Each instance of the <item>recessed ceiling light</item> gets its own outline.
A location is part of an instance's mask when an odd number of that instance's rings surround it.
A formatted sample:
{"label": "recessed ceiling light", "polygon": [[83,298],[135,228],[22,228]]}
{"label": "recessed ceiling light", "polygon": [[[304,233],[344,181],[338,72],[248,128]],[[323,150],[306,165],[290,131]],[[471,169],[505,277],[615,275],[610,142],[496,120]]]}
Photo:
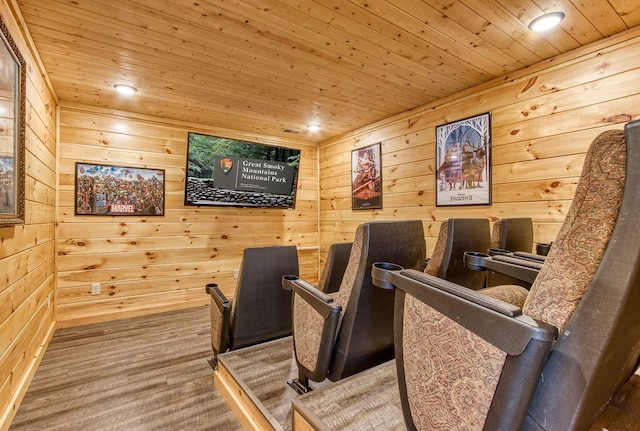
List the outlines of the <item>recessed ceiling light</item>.
{"label": "recessed ceiling light", "polygon": [[559,24],[566,15],[562,12],[550,12],[552,13],[547,13],[536,18],[528,25],[530,29],[535,32],[543,32],[551,29]]}
{"label": "recessed ceiling light", "polygon": [[138,90],[134,87],[130,85],[124,84],[115,84],[114,87],[118,92],[124,95],[131,95],[135,94]]}
{"label": "recessed ceiling light", "polygon": [[321,127],[317,124],[309,124],[308,126],[307,124],[307,129],[312,132],[319,131]]}

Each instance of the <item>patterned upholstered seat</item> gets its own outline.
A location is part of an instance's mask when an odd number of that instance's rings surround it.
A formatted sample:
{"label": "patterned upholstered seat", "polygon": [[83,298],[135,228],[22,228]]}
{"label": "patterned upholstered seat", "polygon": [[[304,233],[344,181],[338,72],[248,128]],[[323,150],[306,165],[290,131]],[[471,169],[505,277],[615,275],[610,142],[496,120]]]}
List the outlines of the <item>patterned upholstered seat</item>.
{"label": "patterned upholstered seat", "polygon": [[291,335],[291,292],[282,289],[281,284],[282,277],[286,275],[298,276],[299,272],[298,258],[296,245],[248,248],[244,250],[238,276],[235,295],[231,303],[215,284],[206,285],[206,291],[210,294],[211,324],[211,338],[214,357],[212,364],[215,368],[217,354]]}
{"label": "patterned upholstered seat", "polygon": [[463,261],[464,253],[468,251],[475,251],[486,252],[490,244],[490,232],[488,220],[483,218],[451,218],[441,224],[436,244],[424,272],[433,276],[447,280],[475,290],[485,286],[485,273],[466,269]]}
{"label": "patterned upholstered seat", "polygon": [[594,140],[587,154],[574,199],[550,252],[529,292],[521,288],[527,298],[522,308],[416,271],[373,271],[376,279],[396,286],[396,358],[403,411],[408,429],[430,430],[496,430],[559,431],[586,430],[637,367],[640,350],[640,231],[637,227],[637,216],[640,206],[640,122],[632,122],[622,131],[606,131]]}
{"label": "patterned upholstered seat", "polygon": [[300,377],[289,384],[301,392],[307,391],[309,380],[322,381],[327,378],[336,381],[394,358],[393,339],[393,291],[373,287],[370,275],[372,264],[379,261],[392,262],[406,268],[421,269],[426,255],[426,247],[422,222],[418,220],[402,221],[380,221],[361,224],[356,231],[347,268],[338,291],[330,296],[302,280],[287,280],[283,285],[293,290],[293,334],[295,355]]}

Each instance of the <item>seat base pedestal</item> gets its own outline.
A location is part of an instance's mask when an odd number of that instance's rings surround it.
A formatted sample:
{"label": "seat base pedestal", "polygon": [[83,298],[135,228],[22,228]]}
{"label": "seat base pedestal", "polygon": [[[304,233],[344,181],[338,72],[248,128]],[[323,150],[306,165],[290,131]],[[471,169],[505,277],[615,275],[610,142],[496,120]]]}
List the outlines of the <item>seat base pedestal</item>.
{"label": "seat base pedestal", "polygon": [[313,390],[313,388],[311,388],[307,383],[306,385],[299,380],[301,379],[292,379],[287,381],[287,383],[291,388],[295,390],[298,395],[301,395],[309,392]]}

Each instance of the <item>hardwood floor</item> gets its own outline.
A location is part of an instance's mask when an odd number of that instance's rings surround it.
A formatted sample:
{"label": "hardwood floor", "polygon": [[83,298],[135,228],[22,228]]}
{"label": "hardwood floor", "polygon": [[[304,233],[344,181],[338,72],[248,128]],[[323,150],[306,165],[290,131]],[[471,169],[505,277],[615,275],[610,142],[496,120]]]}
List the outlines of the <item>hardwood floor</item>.
{"label": "hardwood floor", "polygon": [[[108,431],[121,430],[130,431],[201,430],[234,431],[243,429],[213,384],[213,372],[207,361],[212,355],[210,344],[210,319],[208,306],[110,322],[57,330],[9,431]],[[285,364],[285,375],[281,376],[266,364],[252,356],[254,349],[224,353],[237,370],[252,377],[247,380],[249,385],[260,384],[263,389],[257,392],[259,398],[285,429],[290,429],[290,402],[294,395],[276,393],[274,387],[283,391],[293,391],[281,383],[296,373],[292,368],[289,349],[281,349],[277,354],[267,352],[268,361]],[[640,380],[635,375],[625,392],[606,410],[592,430],[639,430]],[[365,419],[362,413],[365,409],[359,408],[354,417],[361,421]],[[324,391],[320,390],[305,397],[309,399],[322,396]],[[342,410],[337,419],[348,416],[349,409]],[[271,377],[276,383],[264,385]],[[396,429],[382,426],[374,429]],[[288,361],[277,359],[287,355]],[[348,401],[362,403],[359,398]],[[324,393],[332,396],[330,388]],[[377,407],[370,410],[381,413]]]}
{"label": "hardwood floor", "polygon": [[117,430],[137,431],[156,430],[242,430],[241,426],[214,386],[211,368],[206,360],[211,357],[209,311],[208,306],[110,322],[57,330],[9,431],[36,430],[100,431]]}
{"label": "hardwood floor", "polygon": [[[218,356],[219,362],[219,368],[216,374],[216,384],[221,393],[227,392],[228,397],[236,397],[232,400],[228,400],[229,405],[249,404],[250,416],[254,414],[252,407],[257,405],[260,410],[260,417],[253,426],[261,430],[269,430],[288,431],[292,430],[291,404],[293,399],[297,397],[297,392],[288,385],[286,381],[298,377],[298,371],[293,349],[293,338],[291,336],[256,345],[223,353]],[[320,383],[313,382],[313,388],[318,388],[331,383],[326,380]],[[224,379],[228,385],[219,385]],[[244,411],[244,408],[236,408],[237,411]]]}

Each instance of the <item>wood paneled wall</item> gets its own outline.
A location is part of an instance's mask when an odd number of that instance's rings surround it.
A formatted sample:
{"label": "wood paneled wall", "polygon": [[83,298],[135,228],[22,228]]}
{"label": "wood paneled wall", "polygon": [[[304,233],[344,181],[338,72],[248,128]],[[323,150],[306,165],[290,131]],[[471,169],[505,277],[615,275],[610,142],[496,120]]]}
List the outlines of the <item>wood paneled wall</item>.
{"label": "wood paneled wall", "polygon": [[[61,327],[194,306],[208,302],[204,284],[215,282],[231,297],[235,287],[233,271],[239,267],[242,250],[253,245],[296,244],[299,249],[302,276],[312,282],[318,279],[319,243],[323,253],[330,243],[352,239],[356,227],[361,221],[418,218],[424,221],[429,253],[433,248],[440,223],[450,217],[488,217],[532,216],[535,224],[535,241],[552,241],[569,207],[588,144],[599,133],[639,117],[640,97],[640,29],[634,29],[516,73],[378,123],[322,144],[319,148],[309,143],[240,134],[196,125],[167,122],[130,113],[68,105],[59,108],[59,125],[55,115],[57,103],[27,35],[21,35],[12,0],[0,0],[0,10],[28,63],[26,157],[26,224],[0,227],[0,409],[0,430],[6,430],[50,339],[56,320]],[[183,206],[187,131],[276,143],[303,149],[296,210],[194,207]],[[493,203],[489,207],[434,207],[435,126],[491,110],[493,116]],[[166,169],[166,201],[164,217],[111,217],[74,215],[74,165],[76,161]],[[384,209],[369,211],[351,211],[351,150],[382,142]],[[101,283],[101,295],[90,295],[93,282]]]}
{"label": "wood paneled wall", "polygon": [[[298,245],[301,275],[310,280],[317,280],[319,232],[318,219],[318,152],[317,145],[258,136],[240,135],[227,130],[210,130],[187,124],[169,123],[132,114],[77,106],[62,106],[60,116],[59,184],[57,282],[58,326],[69,326],[182,308],[208,303],[205,287],[206,283],[217,283],[226,295],[232,296],[235,288],[234,269],[239,269],[242,252],[246,247],[289,244]],[[302,150],[295,210],[183,206],[184,197],[187,137],[189,131],[235,138],[264,143],[274,143]],[[75,162],[83,162],[124,166],[165,169],[165,215],[160,217],[96,216],[74,215]],[[91,283],[101,283],[101,295],[91,295]]]}
{"label": "wood paneled wall", "polygon": [[[534,222],[534,242],[548,242],[554,239],[571,203],[586,151],[593,138],[607,129],[623,127],[623,122],[640,117],[640,29],[636,28],[602,42],[586,47],[432,104],[378,123],[348,135],[322,144],[320,150],[320,218],[322,251],[331,243],[352,239],[357,224],[371,220],[406,219],[416,218],[424,221],[428,255],[433,250],[441,222],[452,217],[485,217],[493,221],[498,218],[531,216]],[[493,179],[492,204],[487,206],[435,207],[435,126],[483,113],[492,112]],[[382,142],[383,210],[351,211],[351,150]]]}
{"label": "wood paneled wall", "polygon": [[56,102],[52,95],[48,81],[43,77],[28,37],[21,33],[22,25],[11,3],[4,0],[0,2],[0,13],[26,62],[27,68],[26,96],[25,187],[25,224],[10,226],[0,224],[0,318],[0,430],[6,430],[13,418],[49,342],[55,326],[54,301],[55,240],[56,153],[55,124]]}

